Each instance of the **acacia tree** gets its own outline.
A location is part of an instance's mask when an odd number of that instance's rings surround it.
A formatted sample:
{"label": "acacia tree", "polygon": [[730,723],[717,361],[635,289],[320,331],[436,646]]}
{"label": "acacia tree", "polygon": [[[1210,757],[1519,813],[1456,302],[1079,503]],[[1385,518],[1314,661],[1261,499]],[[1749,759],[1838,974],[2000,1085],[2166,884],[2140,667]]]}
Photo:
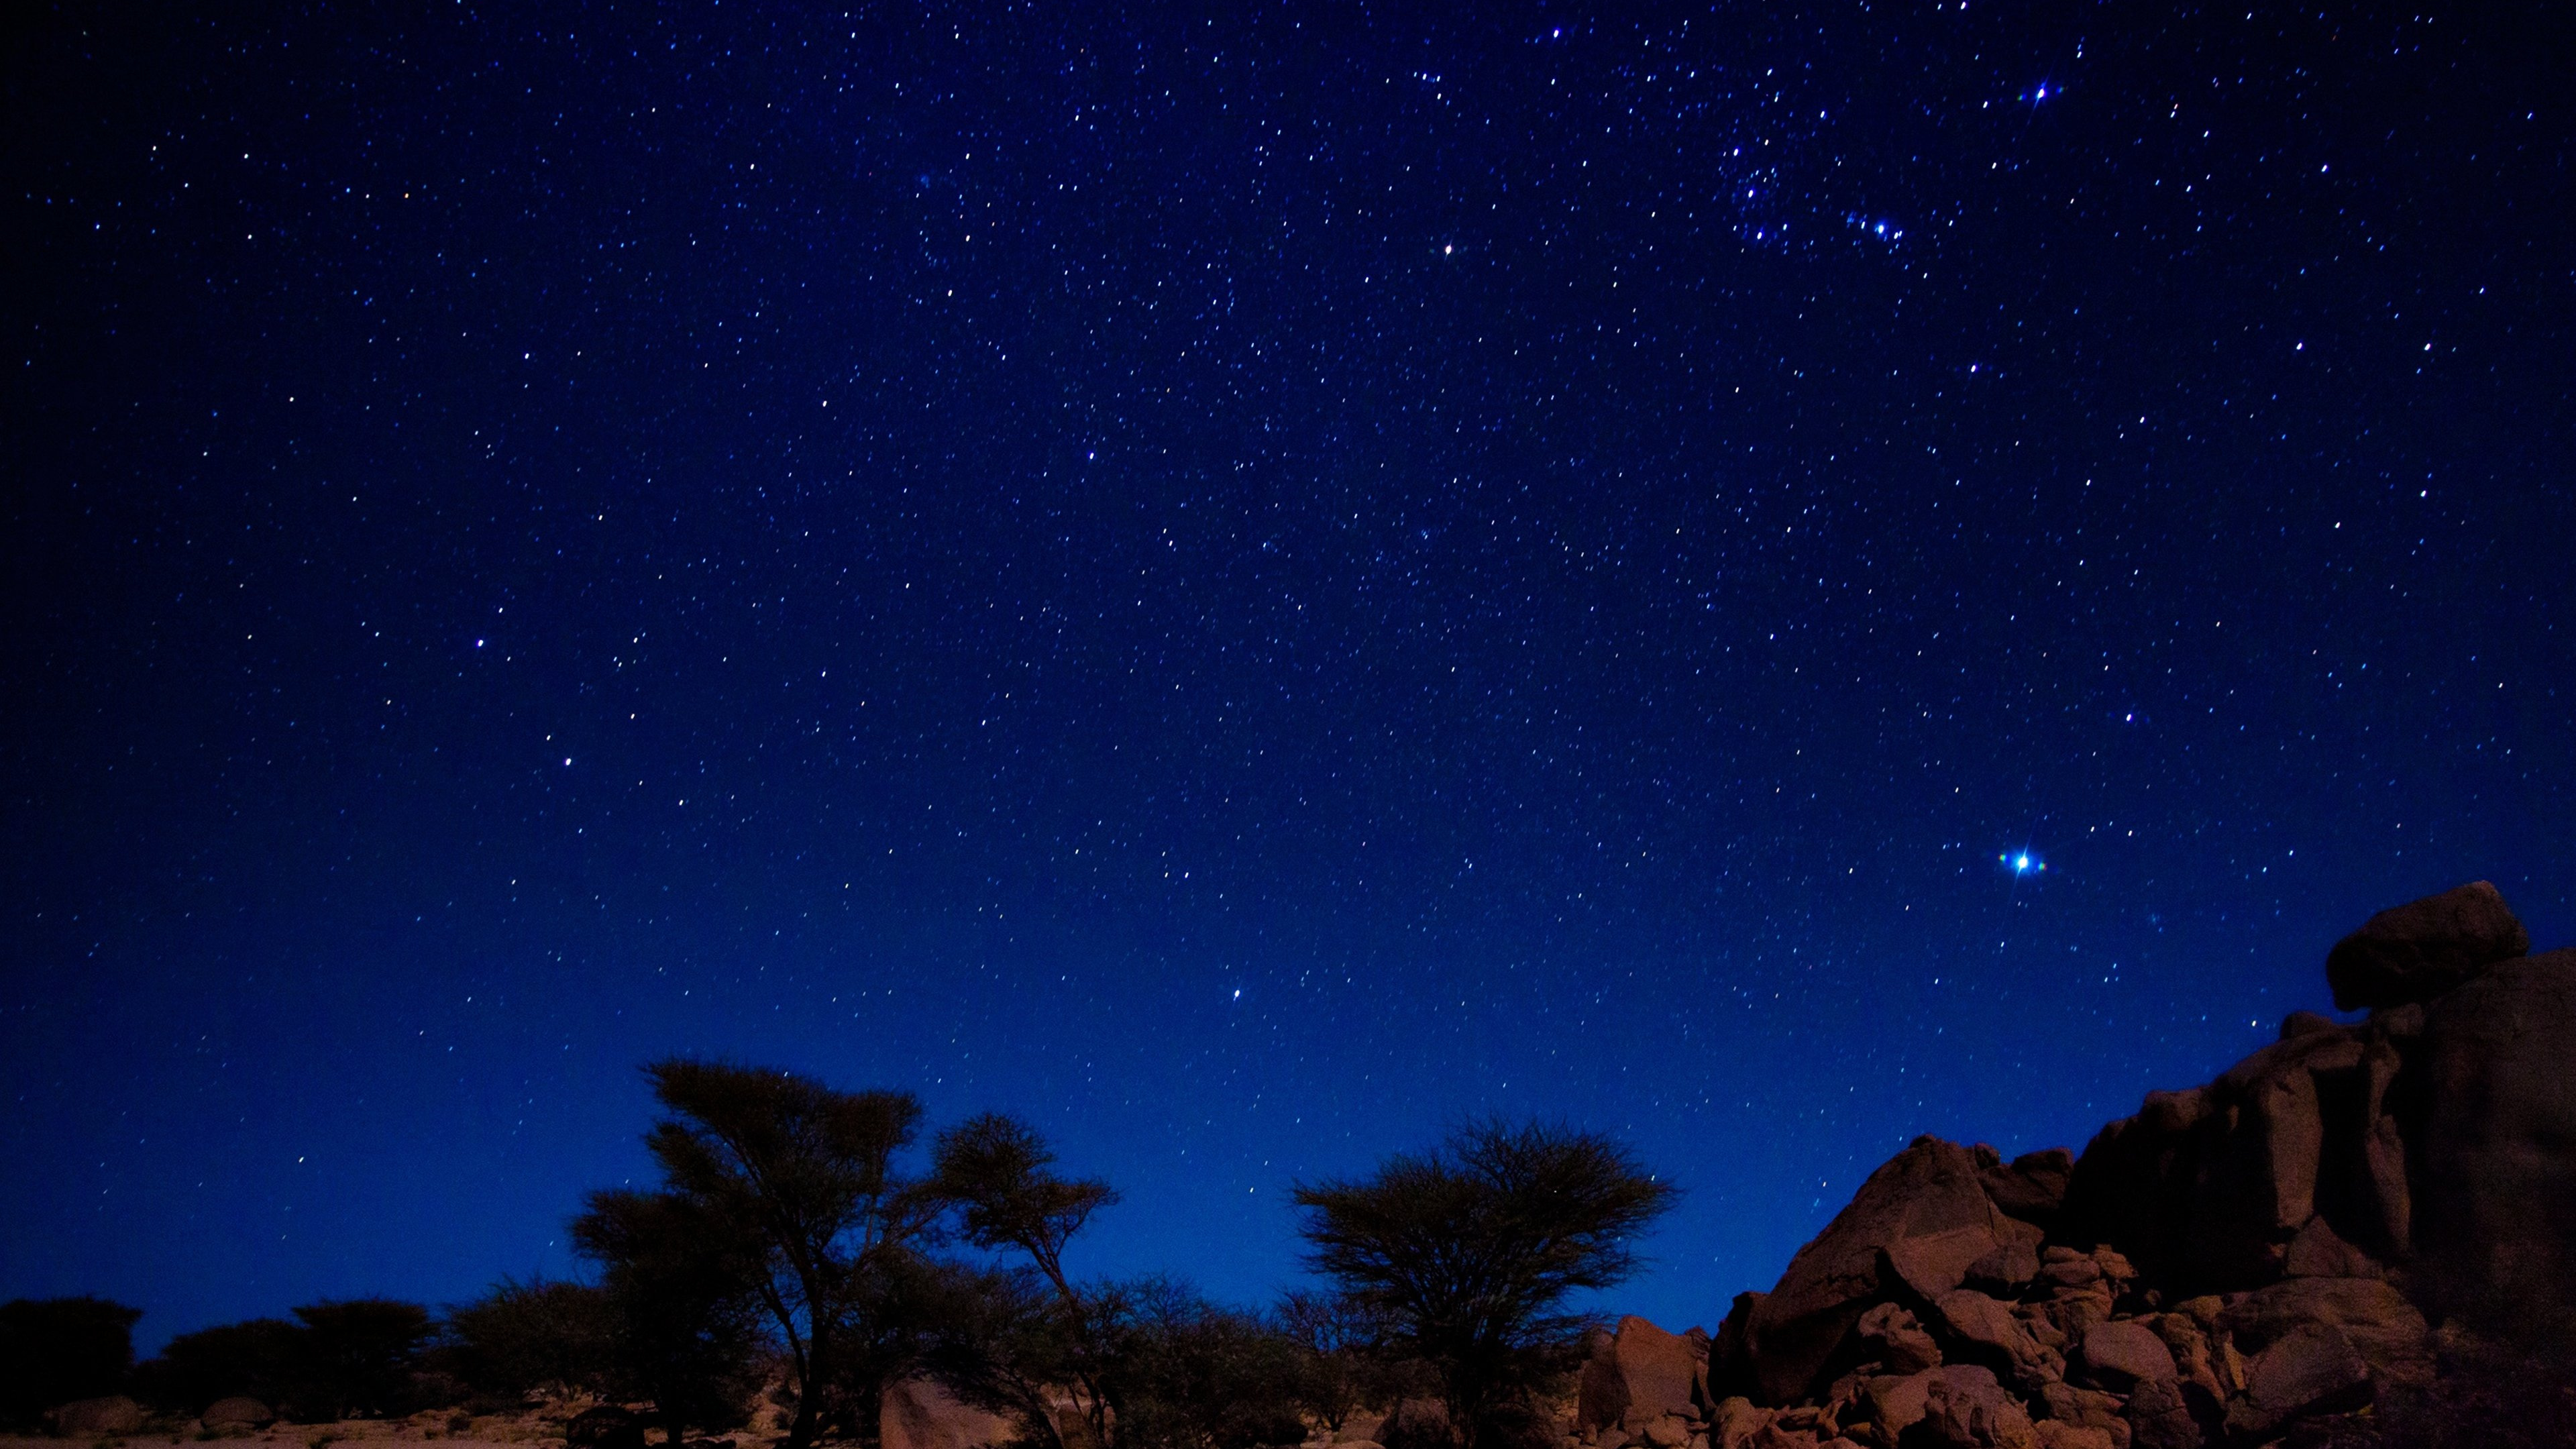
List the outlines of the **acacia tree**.
{"label": "acacia tree", "polygon": [[[443,1361],[476,1393],[518,1396],[545,1388],[565,1392],[599,1389],[614,1363],[617,1351],[616,1307],[604,1286],[539,1278],[523,1282],[504,1278],[476,1301],[447,1308],[448,1343],[441,1355]],[[581,1218],[574,1223],[575,1244],[587,1253]]]}
{"label": "acacia tree", "polygon": [[650,1399],[674,1449],[690,1424],[719,1431],[741,1422],[742,1406],[756,1387],[755,1360],[766,1341],[761,1327],[767,1312],[757,1288],[766,1268],[759,1245],[682,1193],[605,1190],[590,1194],[587,1210],[571,1224],[575,1248],[603,1269],[597,1295],[604,1320],[601,1379],[612,1396]]}
{"label": "acacia tree", "polygon": [[17,1299],[0,1305],[0,1427],[36,1429],[42,1410],[71,1400],[109,1395],[123,1390],[133,1366],[131,1331],[142,1310],[89,1296],[40,1300]]}
{"label": "acacia tree", "polygon": [[1387,1334],[1382,1320],[1346,1295],[1299,1288],[1285,1292],[1270,1316],[1276,1331],[1295,1347],[1299,1361],[1297,1394],[1302,1406],[1328,1430],[1338,1434],[1352,1413],[1365,1404],[1383,1401],[1386,1387],[1373,1359]]}
{"label": "acacia tree", "polygon": [[645,1068],[656,1097],[671,1114],[646,1137],[672,1191],[757,1252],[761,1268],[753,1285],[780,1333],[799,1399],[785,1449],[805,1449],[822,1429],[825,1393],[846,1386],[858,1396],[848,1415],[861,1438],[873,1439],[880,1382],[852,1383],[840,1350],[854,1320],[866,1314],[870,1286],[892,1261],[915,1251],[935,1228],[943,1204],[928,1183],[902,1175],[895,1158],[916,1136],[922,1109],[911,1093],[883,1090],[840,1092],[794,1074],[673,1058]]}
{"label": "acacia tree", "polygon": [[1295,1187],[1310,1266],[1334,1280],[1358,1309],[1382,1317],[1439,1378],[1452,1426],[1472,1449],[1493,1449],[1508,1439],[1529,1388],[1584,1320],[1563,1310],[1568,1294],[1623,1282],[1641,1265],[1630,1242],[1673,1205],[1678,1192],[1649,1174],[1625,1147],[1601,1135],[1536,1123],[1514,1126],[1491,1120],[1464,1125],[1428,1152],[1389,1156],[1367,1180],[1329,1180]]}
{"label": "acacia tree", "polygon": [[963,1235],[980,1249],[1013,1249],[1026,1258],[1053,1296],[1058,1321],[1048,1334],[1095,1445],[1110,1444],[1120,1391],[1111,1367],[1117,1355],[1112,1339],[1122,1316],[1110,1295],[1088,1291],[1070,1281],[1061,1264],[1063,1249],[1094,1213],[1118,1200],[1115,1190],[1097,1179],[1067,1178],[1053,1171],[1054,1155],[1034,1129],[1004,1114],[979,1115],[942,1134],[937,1144],[935,1173],[939,1191],[957,1210]]}

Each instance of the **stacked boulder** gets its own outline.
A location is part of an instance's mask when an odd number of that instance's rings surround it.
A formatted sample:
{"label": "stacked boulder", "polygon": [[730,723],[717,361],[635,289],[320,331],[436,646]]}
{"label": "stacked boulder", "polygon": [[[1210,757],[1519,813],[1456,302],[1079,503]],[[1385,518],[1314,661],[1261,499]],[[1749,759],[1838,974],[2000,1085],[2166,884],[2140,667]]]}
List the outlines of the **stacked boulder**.
{"label": "stacked boulder", "polygon": [[2528,938],[2492,886],[2481,882],[2379,915],[2332,951],[2327,969],[2338,1007],[2370,1013],[2354,1025],[2296,1012],[2279,1040],[2199,1089],[2152,1093],[2138,1115],[2106,1126],[2078,1158],[2059,1148],[2006,1161],[1991,1148],[1920,1138],[1870,1176],[1848,1207],[1796,1255],[1772,1292],[1740,1294],[1685,1389],[1675,1369],[1644,1370],[1688,1342],[1632,1318],[1596,1342],[1584,1372],[1577,1436],[1605,1448],[1706,1449],[2176,1449],[2273,1443],[2306,1419],[2362,1408],[2392,1386],[2423,1386],[2435,1372],[2424,1309],[2513,1293],[2567,1301],[2576,1289],[2576,950],[2526,957]]}
{"label": "stacked boulder", "polygon": [[1576,1442],[1612,1449],[1706,1449],[1709,1434],[1707,1379],[1710,1339],[1699,1327],[1677,1336],[1638,1316],[1623,1317],[1614,1331],[1596,1330],[1585,1343],[1585,1358],[1578,1384],[1573,1428]]}

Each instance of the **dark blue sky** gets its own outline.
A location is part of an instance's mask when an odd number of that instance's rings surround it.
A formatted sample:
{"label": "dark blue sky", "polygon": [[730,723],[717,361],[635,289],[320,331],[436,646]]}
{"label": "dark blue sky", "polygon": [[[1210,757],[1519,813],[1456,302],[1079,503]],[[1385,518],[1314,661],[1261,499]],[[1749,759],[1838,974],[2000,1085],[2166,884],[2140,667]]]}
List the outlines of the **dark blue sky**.
{"label": "dark blue sky", "polygon": [[1296,1273],[1283,1187],[1423,1143],[1465,1113],[1543,1114],[1618,1133],[1690,1192],[1621,1305],[1712,1326],[1912,1134],[2073,1146],[2152,1087],[2201,1080],[2324,998],[2322,952],[2371,910],[2477,876],[2496,880],[2545,946],[2576,940],[2576,612],[2569,31],[2534,7],[2195,9],[2124,3],[1493,9],[692,6],[72,7],[12,20],[6,62],[0,833],[0,1296],[98,1291],[144,1306],[143,1340],[332,1294],[459,1300],[502,1274],[569,1271],[559,1228],[584,1190],[643,1173],[644,1059],[700,1052],[920,1092],[936,1121],[1012,1109],[1127,1194],[1079,1254],[1089,1271],[1173,1270],[1254,1300]]}

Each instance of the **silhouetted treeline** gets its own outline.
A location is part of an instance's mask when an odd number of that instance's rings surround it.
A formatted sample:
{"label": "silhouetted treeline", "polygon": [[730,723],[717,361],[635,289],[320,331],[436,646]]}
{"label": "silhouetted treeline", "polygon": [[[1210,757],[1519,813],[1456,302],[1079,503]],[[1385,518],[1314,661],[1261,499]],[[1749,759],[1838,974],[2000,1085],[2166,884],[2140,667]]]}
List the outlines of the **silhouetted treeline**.
{"label": "silhouetted treeline", "polygon": [[1041,1134],[1015,1118],[987,1113],[922,1140],[922,1106],[904,1091],[841,1092],[792,1073],[677,1059],[645,1069],[663,1114],[645,1138],[662,1176],[657,1188],[595,1191],[570,1228],[589,1281],[506,1281],[444,1314],[384,1298],[330,1302],[178,1336],[153,1361],[131,1365],[132,1310],[88,1298],[8,1305],[0,1329],[46,1352],[8,1357],[7,1410],[22,1425],[50,1403],[128,1390],[170,1416],[243,1395],[301,1422],[452,1406],[511,1411],[535,1395],[587,1394],[644,1407],[668,1440],[741,1426],[765,1394],[787,1420],[782,1449],[801,1449],[826,1436],[874,1444],[888,1388],[926,1378],[1015,1425],[1017,1449],[1264,1449],[1340,1428],[1354,1413],[1411,1404],[1380,1431],[1388,1449],[1508,1449],[1537,1435],[1538,1397],[1559,1387],[1582,1319],[1563,1308],[1570,1292],[1618,1283],[1637,1266],[1630,1245],[1673,1196],[1612,1141],[1562,1128],[1472,1123],[1427,1152],[1390,1158],[1372,1177],[1297,1187],[1311,1263],[1330,1287],[1292,1292],[1268,1312],[1224,1307],[1171,1278],[1084,1279],[1066,1266],[1066,1252],[1094,1216],[1119,1201],[1108,1183],[1063,1172]]}
{"label": "silhouetted treeline", "polygon": [[131,1330],[141,1311],[90,1296],[41,1300],[16,1300],[0,1305],[0,1427],[26,1430],[38,1426],[43,1411],[63,1402],[118,1393],[125,1389],[132,1366]]}

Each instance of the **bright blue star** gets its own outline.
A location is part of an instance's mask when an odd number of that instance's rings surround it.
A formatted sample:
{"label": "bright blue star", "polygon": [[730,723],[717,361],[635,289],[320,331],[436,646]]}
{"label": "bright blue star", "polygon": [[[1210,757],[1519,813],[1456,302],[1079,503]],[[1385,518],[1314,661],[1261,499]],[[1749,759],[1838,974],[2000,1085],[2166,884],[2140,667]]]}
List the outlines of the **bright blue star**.
{"label": "bright blue star", "polygon": [[2016,852],[2006,852],[1997,858],[2017,877],[2043,872],[2046,868],[2044,860],[2027,849]]}

